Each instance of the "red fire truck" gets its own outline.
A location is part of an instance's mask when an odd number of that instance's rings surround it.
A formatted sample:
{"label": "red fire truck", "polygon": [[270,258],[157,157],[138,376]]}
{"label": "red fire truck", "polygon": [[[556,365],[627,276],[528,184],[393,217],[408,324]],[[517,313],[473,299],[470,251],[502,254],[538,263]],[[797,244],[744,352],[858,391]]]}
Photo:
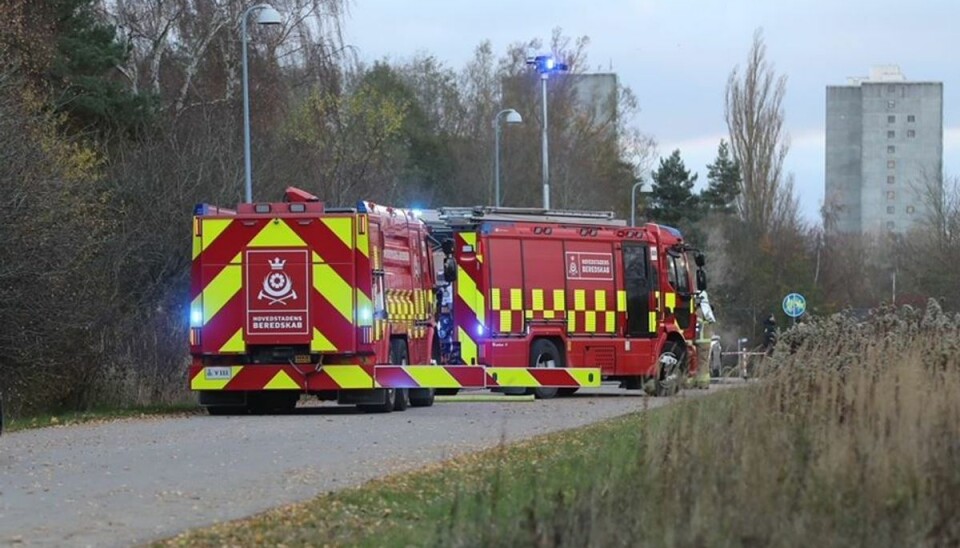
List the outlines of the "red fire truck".
{"label": "red fire truck", "polygon": [[[678,230],[653,223],[634,228],[606,213],[509,208],[446,208],[426,213],[433,237],[449,241],[448,252],[456,262],[456,277],[450,292],[452,328],[440,332],[444,355],[453,354],[453,361],[497,367],[513,365],[567,371],[582,367],[599,367],[605,380],[619,381],[624,388],[641,389],[660,395],[672,395],[697,367],[695,292],[706,287],[703,254],[694,254],[698,268],[694,279],[688,258],[692,253]],[[541,399],[577,391],[576,387],[541,386],[528,390]]]}
{"label": "red fire truck", "polygon": [[[240,204],[234,211],[202,204],[194,212],[190,307],[190,388],[199,393],[200,402],[213,414],[290,410],[304,393],[379,412],[433,405],[435,389],[499,387],[559,387],[600,386],[599,370],[588,368],[558,375],[548,371],[528,371],[524,361],[502,369],[441,363],[435,333],[434,293],[438,286],[426,226],[410,211],[361,202],[356,208],[327,208],[314,195],[290,187],[285,202]],[[446,278],[453,279],[457,268],[451,259],[446,262]]]}

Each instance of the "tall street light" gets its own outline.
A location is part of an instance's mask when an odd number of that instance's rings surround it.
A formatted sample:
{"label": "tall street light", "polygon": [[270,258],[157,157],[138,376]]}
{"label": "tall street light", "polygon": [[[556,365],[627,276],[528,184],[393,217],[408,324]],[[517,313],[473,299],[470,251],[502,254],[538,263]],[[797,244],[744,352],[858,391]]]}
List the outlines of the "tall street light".
{"label": "tall street light", "polygon": [[641,187],[643,183],[642,181],[638,181],[632,186],[631,195],[631,222],[630,226],[635,228],[636,224],[635,220],[636,214],[636,194],[637,190]]}
{"label": "tall street light", "polygon": [[273,25],[280,24],[282,20],[280,13],[269,4],[264,3],[252,6],[245,10],[242,16],[241,26],[242,42],[243,99],[244,145],[245,189],[245,203],[252,202],[251,158],[250,145],[249,98],[247,46],[248,37],[247,30],[247,20],[250,13],[254,11],[259,11],[257,23],[263,25]]}
{"label": "tall street light", "polygon": [[497,113],[493,122],[494,133],[495,137],[494,156],[495,207],[500,207],[500,142],[501,128],[500,121],[501,117],[505,115],[505,120],[507,124],[517,124],[522,123],[522,117],[515,109],[504,109]]}
{"label": "tall street light", "polygon": [[563,72],[568,70],[568,65],[557,62],[551,55],[540,55],[526,60],[526,64],[534,66],[540,75],[542,92],[542,113],[543,117],[542,130],[542,169],[543,191],[543,205],[544,209],[550,209],[549,172],[548,138],[547,99],[547,81],[550,73]]}

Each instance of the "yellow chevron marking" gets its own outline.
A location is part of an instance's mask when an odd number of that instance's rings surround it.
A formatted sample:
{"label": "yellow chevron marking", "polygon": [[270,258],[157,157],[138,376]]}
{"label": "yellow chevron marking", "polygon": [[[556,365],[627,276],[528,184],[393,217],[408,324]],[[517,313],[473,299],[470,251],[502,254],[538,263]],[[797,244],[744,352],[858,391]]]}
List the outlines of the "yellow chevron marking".
{"label": "yellow chevron marking", "polygon": [[531,293],[532,301],[532,310],[537,311],[544,311],[544,294],[543,289],[533,289]]}
{"label": "yellow chevron marking", "polygon": [[496,375],[498,385],[501,387],[539,387],[541,385],[527,369],[516,367],[493,367],[487,369],[487,374]]}
{"label": "yellow chevron marking", "polygon": [[280,390],[289,389],[300,390],[301,388],[285,371],[281,370],[263,387],[267,390]]}
{"label": "yellow chevron marking", "polygon": [[474,247],[474,251],[476,250],[475,245],[476,247],[476,233],[472,232],[463,232],[459,233],[466,244]]}
{"label": "yellow chevron marking", "polygon": [[471,309],[482,325],[485,321],[485,304],[483,294],[478,291],[475,283],[462,266],[458,265],[457,292],[461,298]]}
{"label": "yellow chevron marking", "polygon": [[657,331],[657,315],[656,311],[650,311],[648,316],[649,326],[649,330],[651,333]]}
{"label": "yellow chevron marking", "polygon": [[200,244],[198,248],[195,241],[193,252],[194,259],[201,253],[207,249],[229,226],[232,221],[231,219],[200,219],[202,235],[200,237]]}
{"label": "yellow chevron marking", "polygon": [[478,355],[478,349],[476,343],[463,328],[458,326],[458,341],[460,342],[461,350],[461,357],[466,364],[473,365],[476,363],[476,359]]}
{"label": "yellow chevron marking", "polygon": [[500,288],[491,288],[491,306],[492,310],[497,311],[501,310],[501,292]]}
{"label": "yellow chevron marking", "polygon": [[414,379],[419,386],[426,386],[432,388],[459,388],[463,386],[443,367],[431,366],[408,366],[404,367],[404,371]]}
{"label": "yellow chevron marking", "polygon": [[353,287],[341,278],[339,274],[329,265],[321,262],[322,260],[316,252],[313,252],[313,287],[329,301],[348,322],[354,324],[353,309],[353,300],[354,292]]}
{"label": "yellow chevron marking", "polygon": [[313,335],[311,343],[311,351],[318,352],[323,352],[336,351],[337,349],[315,326],[313,329]]}
{"label": "yellow chevron marking", "polygon": [[358,232],[356,238],[356,249],[360,251],[365,256],[369,258],[369,230],[365,230],[363,234],[360,234],[359,231],[362,225],[366,226],[368,222],[367,218],[365,215],[357,220]]}
{"label": "yellow chevron marking", "polygon": [[353,365],[332,365],[322,367],[322,371],[325,371],[342,389],[365,388],[374,388],[374,380],[362,367]]}
{"label": "yellow chevron marking", "polygon": [[209,322],[212,317],[223,308],[228,301],[242,288],[242,281],[241,254],[237,254],[231,262],[221,270],[214,279],[209,282],[200,294],[194,300],[191,304],[191,310],[203,310],[203,325]]}
{"label": "yellow chevron marking", "polygon": [[585,299],[585,290],[581,289],[575,289],[574,292],[574,309],[578,311],[582,311],[586,310]]}
{"label": "yellow chevron marking", "polygon": [[601,387],[601,370],[598,368],[567,368],[564,370],[573,377],[581,387]]}
{"label": "yellow chevron marking", "polygon": [[626,291],[622,290],[617,290],[617,312],[625,312],[627,308],[626,303],[627,299],[626,298]]}
{"label": "yellow chevron marking", "polygon": [[595,310],[602,311],[606,310],[606,291],[601,289],[594,290],[595,296]]}
{"label": "yellow chevron marking", "polygon": [[665,293],[665,307],[672,311],[676,306],[676,293],[670,292]]}
{"label": "yellow chevron marking", "polygon": [[305,242],[283,221],[279,219],[273,219],[267,223],[264,227],[249,243],[247,247],[297,247],[306,246]]}
{"label": "yellow chevron marking", "polygon": [[325,217],[320,220],[324,224],[350,249],[354,249],[353,238],[353,232],[352,217]]}
{"label": "yellow chevron marking", "polygon": [[205,377],[205,373],[202,369],[196,376],[191,379],[191,390],[222,390],[231,380],[237,376],[244,366],[231,366],[231,379],[225,379],[207,380]]}
{"label": "yellow chevron marking", "polygon": [[239,328],[231,337],[219,350],[220,353],[243,353],[246,349],[245,342],[243,336],[243,328]]}

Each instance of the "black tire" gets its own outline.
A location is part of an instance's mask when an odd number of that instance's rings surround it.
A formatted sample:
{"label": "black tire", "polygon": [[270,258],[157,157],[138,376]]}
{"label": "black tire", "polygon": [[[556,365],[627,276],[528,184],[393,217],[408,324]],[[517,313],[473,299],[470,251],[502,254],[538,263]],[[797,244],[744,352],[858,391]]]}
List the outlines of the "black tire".
{"label": "black tire", "polygon": [[205,408],[210,416],[225,416],[242,415],[247,413],[246,407],[242,406],[211,406]]}
{"label": "black tire", "polygon": [[408,389],[395,389],[395,401],[393,411],[405,411],[410,405],[410,395]]}
{"label": "black tire", "polygon": [[378,404],[366,404],[358,405],[358,408],[362,411],[368,413],[388,413],[394,410],[396,403],[396,389],[377,389],[383,391],[385,396],[383,402]]}
{"label": "black tire", "polygon": [[677,394],[683,382],[684,366],[684,361],[685,357],[681,346],[675,342],[670,342],[665,344],[658,360],[660,368],[658,375],[656,387],[656,396],[669,397]]}
{"label": "black tire", "polygon": [[409,395],[410,405],[413,407],[429,407],[433,405],[435,401],[435,396],[438,390],[431,389],[409,389]]}
{"label": "black tire", "polygon": [[[560,368],[564,367],[563,357],[560,351],[554,343],[548,339],[538,339],[533,344],[531,348],[530,363],[530,368],[547,367],[556,367]],[[528,392],[533,394],[536,399],[550,399],[556,397],[560,388],[552,387],[531,388]]]}

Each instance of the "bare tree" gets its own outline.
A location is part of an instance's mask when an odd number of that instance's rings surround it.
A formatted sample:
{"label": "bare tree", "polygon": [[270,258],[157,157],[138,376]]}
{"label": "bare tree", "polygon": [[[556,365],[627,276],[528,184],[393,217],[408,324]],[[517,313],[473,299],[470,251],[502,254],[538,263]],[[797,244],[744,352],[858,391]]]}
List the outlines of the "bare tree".
{"label": "bare tree", "polygon": [[782,181],[783,161],[789,148],[788,138],[783,134],[784,112],[782,104],[786,88],[786,75],[776,75],[773,66],[767,61],[762,29],[755,32],[746,68],[742,72],[739,66],[735,67],[728,78],[725,100],[725,116],[733,152],[741,167],[742,177],[742,191],[738,199],[738,210],[742,219],[757,229],[766,231],[770,228],[778,211],[782,213],[790,212],[789,201],[781,195],[791,190]]}

